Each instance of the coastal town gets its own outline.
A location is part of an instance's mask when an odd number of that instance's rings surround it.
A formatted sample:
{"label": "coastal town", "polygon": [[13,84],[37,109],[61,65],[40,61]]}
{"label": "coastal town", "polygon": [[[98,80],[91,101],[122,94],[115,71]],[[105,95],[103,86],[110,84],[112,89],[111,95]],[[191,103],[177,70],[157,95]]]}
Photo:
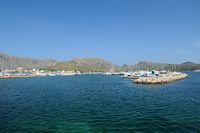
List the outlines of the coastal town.
{"label": "coastal town", "polygon": [[24,69],[21,67],[16,68],[18,69],[8,70],[0,70],[0,78],[8,79],[13,78],[25,78],[32,77],[47,76],[70,76],[79,74],[81,72],[67,71],[50,71],[37,69],[33,68],[35,69],[26,70],[28,69]]}
{"label": "coastal town", "polygon": [[26,78],[44,76],[73,76],[83,74],[94,74],[113,75],[118,75],[124,78],[133,80],[133,83],[142,84],[163,84],[173,82],[179,80],[184,79],[188,77],[188,75],[184,73],[178,72],[164,71],[166,70],[158,71],[154,70],[150,71],[145,71],[139,70],[141,71],[127,72],[94,72],[82,73],[78,71],[64,71],[66,70],[53,71],[38,69],[34,69],[28,70],[21,68],[23,67],[18,67],[17,69],[9,70],[0,70],[0,78],[3,79],[22,78]]}

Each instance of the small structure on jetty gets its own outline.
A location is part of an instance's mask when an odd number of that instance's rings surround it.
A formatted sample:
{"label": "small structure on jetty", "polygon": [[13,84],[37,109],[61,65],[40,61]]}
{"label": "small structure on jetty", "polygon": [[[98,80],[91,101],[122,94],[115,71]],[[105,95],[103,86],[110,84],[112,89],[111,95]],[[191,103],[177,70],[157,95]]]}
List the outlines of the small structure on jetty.
{"label": "small structure on jetty", "polygon": [[163,84],[173,82],[179,80],[184,79],[188,77],[188,75],[183,73],[177,72],[172,72],[170,73],[157,75],[153,76],[141,77],[133,81],[136,83],[139,84]]}

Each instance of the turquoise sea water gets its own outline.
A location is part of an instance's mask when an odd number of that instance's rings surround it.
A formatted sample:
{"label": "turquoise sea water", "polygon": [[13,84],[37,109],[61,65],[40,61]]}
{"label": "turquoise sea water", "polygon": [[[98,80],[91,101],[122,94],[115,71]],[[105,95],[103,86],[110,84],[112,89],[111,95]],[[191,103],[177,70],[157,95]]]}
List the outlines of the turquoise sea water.
{"label": "turquoise sea water", "polygon": [[52,77],[43,77],[16,79],[0,79],[0,133],[11,133],[15,132],[20,133],[35,133],[39,132],[43,133],[64,133],[62,132],[71,133],[132,133],[136,132],[141,133],[167,132],[186,133],[200,133],[200,73],[189,73],[189,78],[184,80],[169,84],[152,86],[153,85],[143,85],[133,84],[131,80],[126,80],[117,76],[91,75],[85,75],[64,77],[60,76]]}

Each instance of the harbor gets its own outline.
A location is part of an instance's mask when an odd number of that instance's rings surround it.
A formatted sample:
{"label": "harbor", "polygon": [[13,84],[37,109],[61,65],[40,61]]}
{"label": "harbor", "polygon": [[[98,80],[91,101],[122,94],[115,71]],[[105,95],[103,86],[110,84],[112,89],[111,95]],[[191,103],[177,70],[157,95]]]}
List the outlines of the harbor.
{"label": "harbor", "polygon": [[81,73],[77,71],[78,72],[70,71],[63,71],[65,70],[59,71],[49,71],[45,70],[33,69],[29,69],[31,70],[24,69],[20,67],[19,68],[11,70],[1,70],[0,73],[0,79],[6,79],[21,78],[29,78],[34,77],[49,76],[71,76],[78,75]]}
{"label": "harbor", "polygon": [[37,69],[25,70],[24,69],[20,67],[15,70],[1,70],[0,74],[0,78],[3,79],[23,78],[27,78],[43,76],[73,76],[83,74],[101,74],[111,76],[120,76],[126,79],[129,79],[133,81],[133,83],[140,84],[164,84],[173,82],[184,79],[188,77],[188,75],[180,72],[174,72],[162,70],[163,71],[158,71],[154,70],[150,71],[144,71],[126,72],[98,72],[82,73],[78,71],[63,71],[65,70],[53,71],[41,70]]}

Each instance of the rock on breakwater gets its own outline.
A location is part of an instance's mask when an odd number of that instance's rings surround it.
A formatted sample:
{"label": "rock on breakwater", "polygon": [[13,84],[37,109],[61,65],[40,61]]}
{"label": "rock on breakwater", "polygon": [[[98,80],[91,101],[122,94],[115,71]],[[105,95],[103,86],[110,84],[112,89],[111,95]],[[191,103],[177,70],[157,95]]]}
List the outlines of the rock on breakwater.
{"label": "rock on breakwater", "polygon": [[166,74],[162,74],[158,76],[144,77],[140,77],[140,78],[135,80],[134,82],[140,84],[163,84],[173,82],[179,80],[184,79],[188,77],[188,75],[183,73],[174,72],[172,73]]}

